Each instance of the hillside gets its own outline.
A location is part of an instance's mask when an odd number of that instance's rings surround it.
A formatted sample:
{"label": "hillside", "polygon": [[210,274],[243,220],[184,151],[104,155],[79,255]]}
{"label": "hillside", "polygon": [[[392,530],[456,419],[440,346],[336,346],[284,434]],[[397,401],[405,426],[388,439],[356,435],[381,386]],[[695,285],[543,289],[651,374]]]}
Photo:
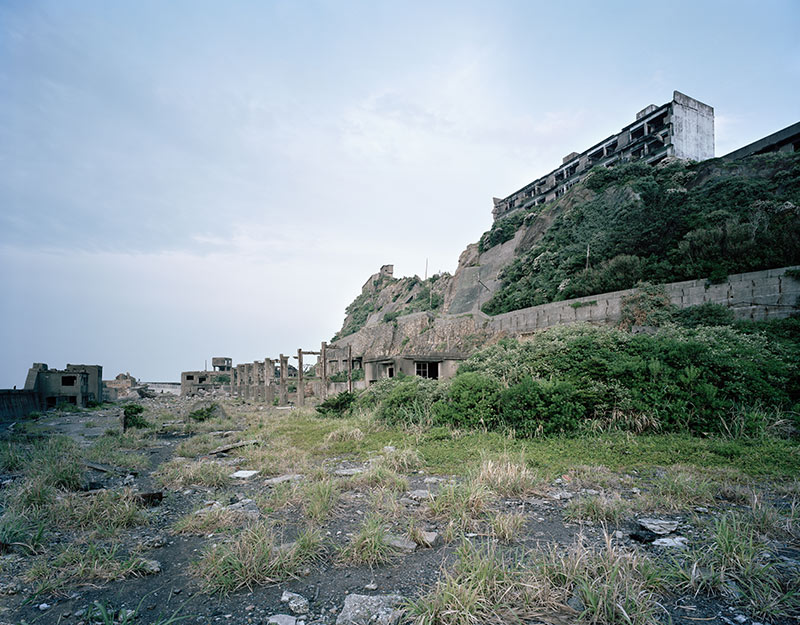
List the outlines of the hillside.
{"label": "hillside", "polygon": [[[760,155],[731,163],[718,159],[695,163],[671,159],[654,167],[636,162],[609,169],[599,168],[557,200],[538,207],[522,209],[498,221],[462,253],[455,274],[436,276],[424,281],[417,277],[398,279],[382,271],[370,277],[356,300],[348,307],[345,322],[333,341],[345,340],[363,353],[396,353],[401,349],[464,349],[487,340],[488,316],[538,305],[634,287],[641,281],[660,283],[702,278],[717,283],[730,274],[800,264],[800,153]],[[434,331],[420,341],[426,327]]]}

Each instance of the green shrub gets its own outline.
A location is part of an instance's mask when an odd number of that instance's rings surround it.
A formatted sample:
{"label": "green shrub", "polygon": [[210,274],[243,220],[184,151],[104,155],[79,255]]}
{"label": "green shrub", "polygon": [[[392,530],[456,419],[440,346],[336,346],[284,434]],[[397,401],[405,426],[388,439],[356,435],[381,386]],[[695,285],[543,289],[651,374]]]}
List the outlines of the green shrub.
{"label": "green shrub", "polygon": [[672,315],[674,321],[680,325],[690,328],[694,328],[700,326],[715,326],[732,325],[734,322],[734,315],[732,310],[722,305],[710,303],[703,304],[689,307],[677,310]]}
{"label": "green shrub", "polygon": [[126,404],[123,409],[123,417],[124,429],[131,428],[136,428],[138,429],[150,427],[150,423],[141,416],[144,411],[144,407],[136,404]]}
{"label": "green shrub", "polygon": [[498,403],[500,392],[500,384],[492,378],[475,372],[470,372],[455,376],[452,382],[446,400],[437,402],[434,406],[437,422],[456,425],[460,427],[497,429],[501,424],[498,408]]}
{"label": "green shrub", "polygon": [[512,429],[519,435],[528,437],[543,434],[570,432],[577,429],[587,410],[580,402],[575,387],[570,382],[562,381],[553,382],[540,380],[527,379],[501,392],[499,401],[500,411],[505,426]]}
{"label": "green shrub", "polygon": [[381,388],[376,388],[375,392],[380,395],[376,416],[390,424],[400,424],[405,425],[425,423],[430,423],[432,419],[432,407],[443,395],[444,385],[438,381],[414,376],[400,376],[390,380]]}
{"label": "green shrub", "polygon": [[328,398],[318,405],[316,409],[320,414],[331,417],[341,417],[345,415],[355,401],[355,394],[350,392],[345,391]]}

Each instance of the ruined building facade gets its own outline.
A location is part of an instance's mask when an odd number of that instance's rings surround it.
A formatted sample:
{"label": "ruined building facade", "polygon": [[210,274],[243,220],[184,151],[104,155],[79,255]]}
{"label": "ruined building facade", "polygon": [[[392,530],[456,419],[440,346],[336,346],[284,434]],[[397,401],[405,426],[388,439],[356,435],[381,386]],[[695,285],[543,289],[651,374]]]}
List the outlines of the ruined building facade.
{"label": "ruined building facade", "polygon": [[76,365],[68,364],[64,370],[49,369],[46,363],[34,363],[27,374],[25,386],[25,390],[34,392],[39,399],[41,406],[48,408],[55,407],[59,404],[66,403],[82,407],[88,406],[90,402],[99,402],[103,401],[102,376],[102,365]]}
{"label": "ruined building facade", "polygon": [[650,105],[636,114],[636,120],[618,132],[580,153],[573,152],[563,158],[562,165],[548,174],[537,179],[503,199],[494,198],[493,216],[495,220],[503,217],[519,209],[540,205],[558,198],[578,182],[595,166],[612,166],[616,163],[638,160],[653,164],[669,157],[700,161],[714,157],[714,108],[674,90],[672,100],[660,106]]}

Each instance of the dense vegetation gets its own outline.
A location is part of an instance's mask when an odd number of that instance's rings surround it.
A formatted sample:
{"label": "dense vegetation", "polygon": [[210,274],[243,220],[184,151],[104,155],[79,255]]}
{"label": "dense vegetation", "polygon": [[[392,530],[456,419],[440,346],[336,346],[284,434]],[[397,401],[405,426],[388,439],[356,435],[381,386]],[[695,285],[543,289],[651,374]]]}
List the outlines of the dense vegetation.
{"label": "dense vegetation", "polygon": [[[716,280],[733,273],[800,264],[800,153],[763,155],[732,163],[715,160],[698,163],[671,162],[667,165],[654,167],[641,163],[624,164],[610,169],[598,168],[583,182],[595,197],[563,211],[558,202],[541,210],[550,211],[554,219],[540,240],[503,270],[502,287],[482,309],[488,314],[495,314],[560,300],[629,288],[644,280],[658,283],[705,277]],[[537,217],[521,211],[497,222],[480,240],[482,250],[512,238],[517,228]]]}
{"label": "dense vegetation", "polygon": [[[544,330],[531,341],[504,340],[471,356],[451,381],[435,381],[412,377],[381,381],[340,408],[373,409],[382,420],[396,424],[450,425],[463,428],[511,431],[522,437],[591,430],[664,431],[699,434],[718,433],[735,436],[759,436],[780,425],[793,429],[800,425],[800,318],[757,324],[731,324],[717,308],[706,307],[676,316],[683,326],[671,322],[653,334],[633,334],[614,328],[579,325]],[[697,325],[709,319],[718,326]],[[326,406],[326,414],[336,413],[334,406]]]}

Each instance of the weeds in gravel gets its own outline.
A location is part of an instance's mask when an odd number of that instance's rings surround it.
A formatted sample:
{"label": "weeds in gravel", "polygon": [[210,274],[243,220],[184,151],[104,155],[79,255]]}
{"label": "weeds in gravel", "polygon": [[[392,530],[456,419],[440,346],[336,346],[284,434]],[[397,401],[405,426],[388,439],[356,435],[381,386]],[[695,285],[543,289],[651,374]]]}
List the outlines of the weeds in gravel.
{"label": "weeds in gravel", "polygon": [[90,494],[70,494],[59,499],[54,510],[54,520],[57,525],[71,529],[92,530],[102,534],[112,534],[120,529],[142,524],[147,520],[136,500],[135,493],[128,489],[122,491],[106,490]]}
{"label": "weeds in gravel", "polygon": [[204,551],[200,559],[192,568],[193,573],[199,578],[205,590],[209,592],[228,593],[242,588],[275,583],[297,576],[304,568],[318,557],[322,549],[322,540],[317,530],[309,529],[299,535],[294,542],[281,544],[272,527],[267,522],[260,522],[242,530],[232,541],[214,545]]}
{"label": "weeds in gravel", "polygon": [[[640,625],[656,623],[660,609],[656,594],[663,585],[657,571],[647,558],[617,550],[606,535],[605,547],[593,550],[580,541],[568,550],[537,551],[506,558],[493,546],[476,547],[465,541],[456,552],[458,557],[452,572],[444,572],[432,591],[410,604],[410,611],[418,625],[475,625],[488,622],[516,622],[541,619],[547,622],[572,622],[576,616],[583,621],[608,625]],[[577,615],[565,603],[573,597],[584,607]]]}
{"label": "weeds in gravel", "polygon": [[41,550],[45,542],[45,521],[30,518],[24,515],[7,510],[0,518],[0,553],[7,550],[17,550],[27,553],[35,554]]}
{"label": "weeds in gravel", "polygon": [[382,517],[372,514],[365,519],[359,531],[351,539],[350,543],[341,550],[339,558],[342,563],[354,565],[360,565],[365,564],[371,567],[390,561],[397,552],[387,543],[387,535]]}
{"label": "weeds in gravel", "polygon": [[0,472],[7,473],[5,472],[13,473],[24,469],[29,463],[31,456],[30,449],[16,442],[2,441],[0,444]]}
{"label": "weeds in gravel", "polygon": [[708,534],[706,539],[675,559],[671,572],[672,581],[679,589],[714,595],[721,595],[751,612],[754,617],[770,621],[780,618],[800,618],[800,577],[796,570],[775,566],[775,557],[759,532],[763,517],[754,517],[752,512],[729,511],[715,518],[708,528]]}
{"label": "weeds in gravel", "polygon": [[56,487],[61,487],[71,490],[76,490],[80,485],[83,470],[79,448],[72,440],[64,436],[53,436],[35,444],[32,450],[27,473],[42,483]]}
{"label": "weeds in gravel", "polygon": [[502,513],[498,512],[490,516],[488,520],[492,536],[503,543],[510,543],[514,541],[525,524],[525,515],[518,513]]}
{"label": "weeds in gravel", "polygon": [[680,510],[686,509],[696,506],[706,506],[714,503],[715,485],[708,477],[692,467],[677,465],[665,470],[654,478],[651,491],[643,499],[643,507],[651,509]]}
{"label": "weeds in gravel", "polygon": [[84,584],[122,579],[127,577],[147,574],[150,570],[147,561],[137,556],[125,556],[120,554],[118,544],[110,546],[90,544],[81,546],[69,545],[52,559],[39,558],[30,568],[26,576],[28,580],[37,584],[35,594],[46,592],[59,592],[66,586],[73,584]]}
{"label": "weeds in gravel", "polygon": [[377,514],[383,517],[397,519],[405,515],[406,511],[403,505],[398,501],[397,492],[383,488],[378,488],[370,492],[369,496],[371,509]]}
{"label": "weeds in gravel", "polygon": [[350,483],[356,486],[361,486],[376,487],[401,492],[408,490],[409,486],[408,479],[389,468],[380,464],[372,464],[365,472],[352,476]]}
{"label": "weeds in gravel", "polygon": [[162,465],[154,474],[162,485],[169,488],[178,489],[194,485],[218,488],[228,484],[230,480],[229,476],[231,472],[231,468],[212,461],[189,461],[178,459],[174,459]]}
{"label": "weeds in gravel", "polygon": [[221,507],[203,507],[182,517],[173,525],[172,532],[176,534],[204,535],[212,533],[222,533],[229,532],[241,526],[247,519],[246,515]]}
{"label": "weeds in gravel", "polygon": [[607,467],[600,465],[578,465],[569,469],[564,476],[564,480],[574,488],[579,489],[596,489],[600,490],[615,489],[619,489],[630,486],[632,481],[630,477],[611,471]]}
{"label": "weeds in gravel", "polygon": [[326,478],[321,480],[310,482],[305,484],[301,487],[302,499],[302,504],[305,515],[311,520],[315,522],[320,522],[327,518],[336,504],[340,495],[340,491],[337,483],[332,478]]}
{"label": "weeds in gravel", "polygon": [[430,514],[436,518],[448,521],[455,527],[463,531],[469,528],[475,519],[479,518],[483,513],[489,499],[489,491],[480,483],[469,481],[456,484],[449,484],[442,486],[436,496],[429,504]]}
{"label": "weeds in gravel", "polygon": [[325,443],[328,444],[352,441],[353,442],[362,441],[365,436],[364,432],[359,427],[343,426],[330,432],[325,438]]}
{"label": "weeds in gravel", "polygon": [[516,460],[505,454],[497,459],[484,458],[476,477],[476,481],[504,497],[522,497],[534,492],[544,484],[541,478],[533,471],[526,466],[523,456]]}
{"label": "weeds in gravel", "polygon": [[580,497],[569,501],[565,510],[565,518],[572,521],[590,521],[599,523],[610,522],[617,525],[631,514],[631,505],[615,493],[611,495],[606,494]]}
{"label": "weeds in gravel", "polygon": [[182,441],[177,446],[174,453],[179,456],[190,458],[196,457],[207,453],[215,449],[221,445],[220,439],[210,433],[206,433],[193,436]]}
{"label": "weeds in gravel", "polygon": [[420,455],[415,449],[409,448],[398,449],[390,448],[386,448],[381,456],[375,459],[375,464],[394,472],[399,473],[407,473],[419,469],[422,463]]}

